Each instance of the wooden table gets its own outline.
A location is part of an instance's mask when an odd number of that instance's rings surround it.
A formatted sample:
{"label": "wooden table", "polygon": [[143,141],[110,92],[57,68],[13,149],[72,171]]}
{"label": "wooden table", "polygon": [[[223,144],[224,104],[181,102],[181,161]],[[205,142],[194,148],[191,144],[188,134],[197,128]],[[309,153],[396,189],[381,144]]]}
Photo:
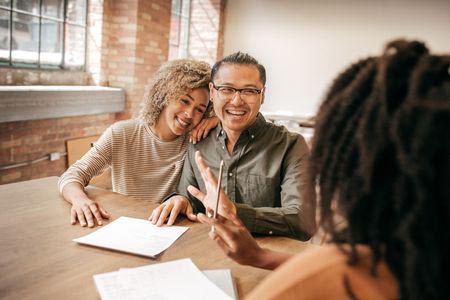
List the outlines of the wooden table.
{"label": "wooden table", "polygon": [[[99,273],[115,271],[123,267],[134,267],[161,262],[190,257],[200,269],[230,268],[235,278],[238,292],[241,297],[246,294],[267,275],[268,271],[246,266],[241,266],[226,257],[218,246],[208,236],[209,227],[199,223],[193,223],[184,219],[178,224],[191,227],[188,231],[167,250],[156,259],[152,259],[78,244],[71,240],[87,234],[96,229],[70,225],[70,205],[59,196],[56,185],[57,176],[5,185],[0,186],[0,299],[99,299],[92,276]],[[124,215],[139,218],[147,218],[155,204],[94,188],[88,188],[88,192],[92,199],[101,203],[112,215],[112,220]],[[292,252],[299,252],[310,246],[310,244],[282,237],[257,238],[260,245],[271,249]]]}

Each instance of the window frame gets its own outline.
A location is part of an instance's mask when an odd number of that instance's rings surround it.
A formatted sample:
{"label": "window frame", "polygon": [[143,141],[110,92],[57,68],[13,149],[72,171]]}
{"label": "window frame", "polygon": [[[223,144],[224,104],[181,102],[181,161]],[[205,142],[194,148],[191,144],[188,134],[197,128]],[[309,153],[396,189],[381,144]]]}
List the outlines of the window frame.
{"label": "window frame", "polygon": [[[174,10],[173,3],[172,0],[171,14],[171,18],[175,17],[179,18],[178,26],[177,31],[176,42],[174,43],[170,37],[169,39],[169,49],[172,47],[176,48],[177,52],[176,58],[189,58],[189,50],[190,30],[192,2],[191,0],[183,0],[179,0],[179,10]],[[188,2],[188,13],[184,15],[183,8],[183,3],[186,1]],[[188,25],[184,29],[186,30],[183,42],[181,39],[182,31],[184,22]],[[180,56],[180,47],[182,52]],[[172,27],[170,33],[172,35]],[[176,59],[173,56],[172,59]]]}
{"label": "window frame", "polygon": [[[9,53],[8,60],[0,60],[0,68],[32,69],[43,70],[51,70],[86,71],[87,57],[88,25],[89,0],[86,0],[86,5],[84,15],[85,19],[83,24],[72,22],[68,20],[67,13],[67,7],[70,0],[60,0],[63,4],[62,18],[50,17],[42,14],[43,0],[39,0],[39,14],[14,8],[14,0],[10,0],[9,7],[7,6],[0,5],[0,10],[9,13],[9,50],[8,48]],[[38,59],[36,63],[18,62],[14,62],[12,58],[13,46],[13,25],[14,27],[13,17],[14,13],[17,13],[39,18],[38,43],[38,51],[37,49]],[[51,21],[62,25],[62,31],[61,40],[62,44],[61,49],[61,60],[59,64],[51,65],[47,63],[41,64],[41,38],[43,19]],[[65,65],[66,35],[66,25],[75,26],[84,29],[84,64],[76,67]]]}

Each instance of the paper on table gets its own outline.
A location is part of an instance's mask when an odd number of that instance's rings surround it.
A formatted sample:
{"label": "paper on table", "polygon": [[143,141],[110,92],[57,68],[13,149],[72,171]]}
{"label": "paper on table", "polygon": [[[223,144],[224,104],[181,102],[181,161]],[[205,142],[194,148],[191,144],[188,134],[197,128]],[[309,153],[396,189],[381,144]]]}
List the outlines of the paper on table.
{"label": "paper on table", "polygon": [[150,257],[154,257],[172,245],[189,227],[171,226],[158,227],[146,220],[131,218],[123,216],[90,234],[73,240],[78,243],[101,247],[141,255]]}
{"label": "paper on table", "polygon": [[[229,296],[233,299],[237,299],[237,292],[234,280],[230,269],[214,269],[210,270],[206,270],[202,271],[202,272],[208,279]],[[125,270],[130,268],[120,268],[118,272]],[[114,278],[110,280],[115,280]]]}
{"label": "paper on table", "polygon": [[223,291],[229,296],[233,299],[237,299],[237,295],[235,283],[230,269],[215,269],[213,270],[204,270],[203,273],[207,278]]}
{"label": "paper on table", "polygon": [[109,300],[162,299],[166,300],[175,299],[215,299],[219,300],[223,299],[230,300],[231,298],[208,279],[194,264],[189,258],[130,269],[126,269],[116,272],[94,275],[94,280],[102,300]]}

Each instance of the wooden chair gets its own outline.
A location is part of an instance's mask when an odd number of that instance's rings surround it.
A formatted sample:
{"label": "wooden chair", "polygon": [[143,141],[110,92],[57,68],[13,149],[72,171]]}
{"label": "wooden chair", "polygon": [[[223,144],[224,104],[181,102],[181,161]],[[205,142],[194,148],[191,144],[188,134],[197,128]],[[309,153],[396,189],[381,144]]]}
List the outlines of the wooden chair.
{"label": "wooden chair", "polygon": [[[97,141],[100,136],[96,135],[97,136],[92,136],[69,140],[66,143],[68,159],[68,165],[70,166],[83,156],[93,145],[93,143]],[[112,190],[111,171],[110,167],[101,174],[91,179],[89,184],[95,186],[103,188],[108,190]]]}

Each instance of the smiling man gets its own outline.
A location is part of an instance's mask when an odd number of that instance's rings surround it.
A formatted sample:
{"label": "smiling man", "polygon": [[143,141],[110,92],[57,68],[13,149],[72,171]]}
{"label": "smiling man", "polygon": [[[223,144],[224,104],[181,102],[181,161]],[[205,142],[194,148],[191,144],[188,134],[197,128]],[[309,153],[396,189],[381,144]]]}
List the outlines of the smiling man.
{"label": "smiling man", "polygon": [[[309,239],[315,230],[315,193],[307,188],[307,164],[309,153],[305,140],[301,135],[290,132],[283,127],[267,122],[259,112],[261,106],[264,102],[266,75],[265,68],[255,59],[248,54],[237,52],[222,59],[213,66],[211,75],[212,81],[209,86],[215,113],[221,122],[208,137],[197,144],[189,146],[177,192],[155,209],[149,218],[154,224],[162,225],[167,219],[167,225],[172,225],[179,213],[184,214],[191,220],[196,220],[196,213],[205,211],[204,204],[186,190],[191,185],[190,191],[201,190],[193,193],[202,200],[203,194],[207,192],[204,182],[195,160],[195,154],[198,150],[214,174],[218,174],[220,161],[224,160],[222,187],[229,197],[223,205],[229,205],[252,233],[270,235],[282,235],[304,240]],[[310,193],[313,202],[305,203],[303,195]]]}

